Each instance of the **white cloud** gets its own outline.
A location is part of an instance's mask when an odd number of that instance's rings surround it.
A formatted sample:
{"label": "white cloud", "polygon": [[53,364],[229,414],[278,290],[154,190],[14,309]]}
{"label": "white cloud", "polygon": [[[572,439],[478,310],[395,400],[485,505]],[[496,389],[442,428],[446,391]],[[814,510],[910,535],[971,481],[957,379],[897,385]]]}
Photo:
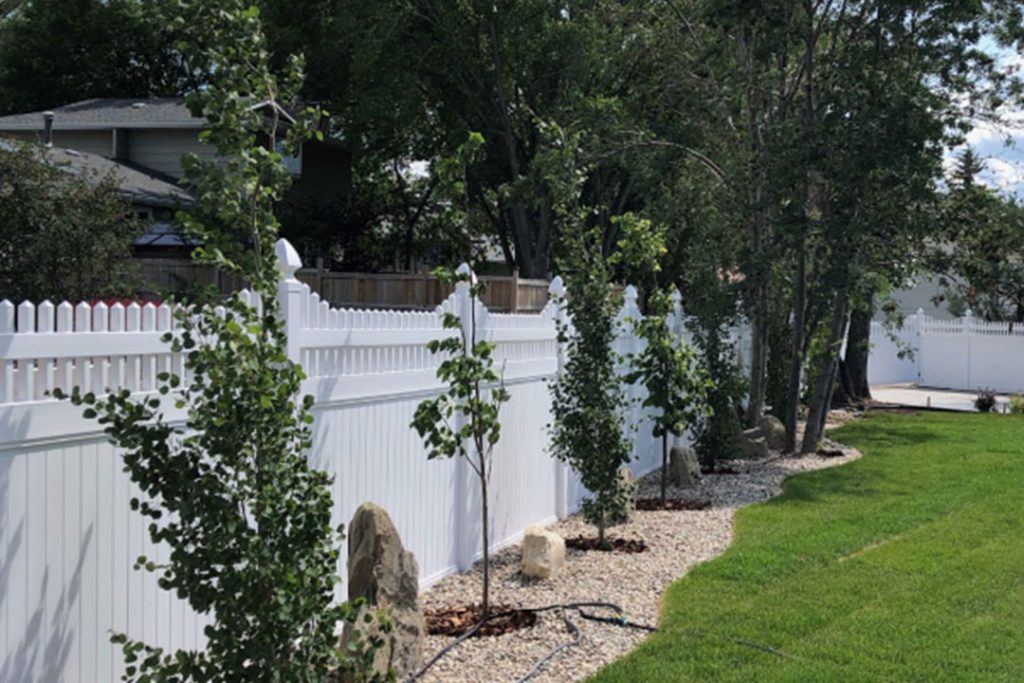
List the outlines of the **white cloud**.
{"label": "white cloud", "polygon": [[1008,193],[1021,195],[1024,188],[1024,164],[1019,160],[1010,160],[998,158],[987,159],[986,166],[987,173],[983,174],[982,180],[990,186]]}
{"label": "white cloud", "polygon": [[1005,139],[1006,135],[987,123],[981,123],[966,134],[966,143],[974,147],[987,142],[1001,141]]}

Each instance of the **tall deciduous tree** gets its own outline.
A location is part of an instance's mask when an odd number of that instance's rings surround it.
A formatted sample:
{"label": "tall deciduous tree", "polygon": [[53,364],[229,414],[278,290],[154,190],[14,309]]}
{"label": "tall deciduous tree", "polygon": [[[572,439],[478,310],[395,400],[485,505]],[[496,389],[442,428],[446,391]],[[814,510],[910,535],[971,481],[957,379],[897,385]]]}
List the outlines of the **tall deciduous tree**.
{"label": "tall deciduous tree", "polygon": [[188,81],[179,53],[173,48],[175,39],[163,9],[164,0],[28,0],[7,18],[0,21],[0,114],[51,108],[86,99],[101,97],[141,97],[179,94]]}
{"label": "tall deciduous tree", "polygon": [[[363,148],[382,147],[400,155],[417,152],[427,158],[445,158],[464,141],[469,131],[481,131],[486,141],[483,159],[473,169],[468,188],[475,209],[488,219],[486,229],[500,245],[508,263],[526,277],[545,277],[553,270],[553,246],[559,230],[556,202],[537,161],[545,143],[544,126],[553,121],[566,124],[569,120],[615,118],[615,97],[629,90],[624,66],[617,63],[632,53],[615,40],[623,32],[616,20],[629,14],[617,3],[524,1],[430,0],[367,2],[351,0],[352,29],[351,96],[343,108],[351,138]],[[610,215],[623,212],[631,197],[628,178],[610,164],[596,165],[581,192]],[[608,251],[615,241],[606,237],[601,244]]]}

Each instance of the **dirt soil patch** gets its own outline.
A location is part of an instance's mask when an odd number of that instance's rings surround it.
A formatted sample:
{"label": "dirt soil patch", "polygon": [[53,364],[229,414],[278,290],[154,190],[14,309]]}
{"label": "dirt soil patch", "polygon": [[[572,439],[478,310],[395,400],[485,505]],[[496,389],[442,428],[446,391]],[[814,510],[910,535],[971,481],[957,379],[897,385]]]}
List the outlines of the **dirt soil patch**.
{"label": "dirt soil patch", "polygon": [[586,551],[613,552],[622,553],[641,553],[648,550],[647,544],[641,539],[607,538],[604,547],[599,543],[599,539],[595,536],[591,537],[581,535],[571,538],[565,538],[566,549],[572,549]]}
{"label": "dirt soil patch", "polygon": [[709,466],[705,465],[701,465],[701,473],[705,475],[711,474],[716,475],[738,475],[743,473],[737,469],[719,462]]}
{"label": "dirt soil patch", "polygon": [[710,507],[711,503],[709,500],[704,500],[688,498],[667,498],[664,505],[662,505],[660,498],[646,498],[637,500],[636,507],[637,510],[648,511],[663,510],[670,511],[677,510],[681,511],[688,510],[693,511],[704,510]]}
{"label": "dirt soil patch", "polygon": [[[482,619],[482,610],[479,604],[434,611],[427,611],[425,615],[427,634],[456,637],[464,634],[475,626]],[[490,608],[491,618],[474,633],[473,637],[504,635],[525,628],[531,627],[538,621],[536,612],[500,605]]]}

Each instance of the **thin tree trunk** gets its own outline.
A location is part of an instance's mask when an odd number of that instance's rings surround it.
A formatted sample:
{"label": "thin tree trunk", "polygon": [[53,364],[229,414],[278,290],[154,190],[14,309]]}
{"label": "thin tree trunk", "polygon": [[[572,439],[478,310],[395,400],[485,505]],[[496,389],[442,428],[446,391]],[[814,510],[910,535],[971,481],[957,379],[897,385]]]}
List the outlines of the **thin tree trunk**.
{"label": "thin tree trunk", "polygon": [[784,452],[793,452],[796,448],[796,433],[800,398],[801,376],[803,353],[803,333],[805,321],[806,299],[806,238],[802,235],[800,240],[793,306],[793,329],[791,346],[789,380],[787,394],[785,421],[786,435]]}
{"label": "thin tree trunk", "polygon": [[829,408],[839,356],[839,347],[846,331],[849,300],[847,287],[844,283],[835,293],[833,305],[833,312],[830,331],[825,353],[819,367],[808,415],[801,452],[806,453],[815,451],[822,435],[824,424]]}
{"label": "thin tree trunk", "polygon": [[850,396],[855,401],[867,400],[871,398],[868,376],[868,365],[870,354],[870,339],[872,310],[856,308],[851,312],[845,359],[845,365],[848,372]]}
{"label": "thin tree trunk", "polygon": [[837,365],[836,379],[831,400],[831,406],[846,406],[855,403],[856,399],[852,390],[852,385],[850,377],[849,365],[845,357],[839,357]]}
{"label": "thin tree trunk", "polygon": [[746,77],[746,123],[750,157],[750,173],[753,180],[748,198],[750,212],[748,237],[751,255],[750,275],[753,281],[752,299],[750,309],[751,323],[750,389],[746,421],[748,425],[753,425],[763,412],[767,361],[767,322],[766,313],[767,287],[767,270],[762,255],[767,219],[765,204],[767,190],[767,175],[763,150],[763,113],[762,108],[764,97],[762,80],[754,68],[755,58],[745,30],[738,35],[740,54],[744,64]]}
{"label": "thin tree trunk", "polygon": [[[804,355],[804,337],[807,300],[807,249],[812,225],[822,219],[822,189],[818,174],[812,164],[807,170],[805,176],[805,213],[806,223],[799,236],[797,278],[795,285],[793,315],[793,339],[787,400],[786,429],[786,452],[793,452],[796,448],[796,433],[799,404],[801,371]],[[814,4],[811,0],[804,0],[805,21],[804,42],[804,107],[803,126],[804,142],[810,151],[813,147],[817,122],[814,70],[815,39]]]}
{"label": "thin tree trunk", "polygon": [[767,288],[764,282],[756,290],[752,324],[751,329],[752,339],[750,364],[750,394],[746,418],[747,426],[753,426],[763,413],[765,400],[767,373],[768,341],[767,297]]}
{"label": "thin tree trunk", "polygon": [[481,482],[482,508],[483,563],[483,588],[482,611],[482,618],[489,617],[489,521],[488,488],[486,469],[486,462],[481,454],[480,464],[481,470],[480,484]]}
{"label": "thin tree trunk", "polygon": [[661,484],[661,490],[660,495],[661,507],[664,508],[666,503],[668,470],[668,435],[667,432],[662,435],[662,461]]}

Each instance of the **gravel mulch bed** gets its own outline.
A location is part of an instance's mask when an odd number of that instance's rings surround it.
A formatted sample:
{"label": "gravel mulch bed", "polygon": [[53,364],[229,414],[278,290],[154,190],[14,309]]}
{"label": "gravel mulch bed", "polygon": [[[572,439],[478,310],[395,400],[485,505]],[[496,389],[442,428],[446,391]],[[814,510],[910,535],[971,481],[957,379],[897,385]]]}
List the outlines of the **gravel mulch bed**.
{"label": "gravel mulch bed", "polygon": [[[842,465],[860,456],[856,449],[844,448],[844,455],[825,458],[815,454],[799,457],[776,455],[764,461],[729,461],[738,475],[706,475],[698,487],[690,489],[669,488],[668,497],[707,500],[711,506],[703,510],[637,511],[630,522],[609,530],[612,537],[645,540],[648,551],[639,554],[567,550],[567,565],[554,579],[533,580],[520,574],[520,547],[505,549],[492,557],[491,603],[530,608],[565,602],[601,601],[619,604],[632,622],[656,625],[662,591],[691,568],[722,553],[732,541],[733,521],[736,508],[768,499],[780,493],[783,480],[794,473]],[[420,681],[434,683],[495,683],[517,680],[553,648],[572,639],[558,610],[539,614],[536,626],[503,636],[469,639],[437,663]],[[580,645],[561,651],[532,681],[551,683],[582,680],[635,647],[647,634],[641,631],[583,620],[573,612],[566,613],[582,632]],[[478,601],[482,578],[479,564],[470,572],[445,578],[421,596],[423,609],[437,610]],[[550,527],[565,538],[594,535],[594,530],[577,515]],[[639,497],[656,497],[659,493],[658,472],[640,479]],[[425,653],[427,659],[451,641],[451,637],[429,636]]]}

